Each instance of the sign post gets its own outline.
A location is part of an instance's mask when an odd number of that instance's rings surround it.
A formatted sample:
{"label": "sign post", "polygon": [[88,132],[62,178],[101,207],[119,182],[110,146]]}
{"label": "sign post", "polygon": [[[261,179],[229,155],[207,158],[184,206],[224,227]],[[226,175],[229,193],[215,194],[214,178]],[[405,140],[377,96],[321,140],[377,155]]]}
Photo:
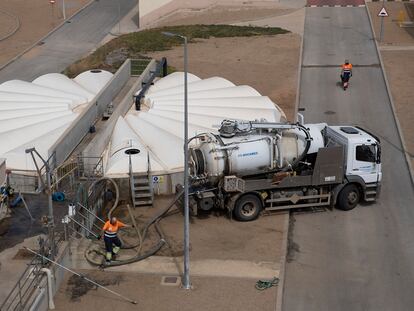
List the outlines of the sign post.
{"label": "sign post", "polygon": [[384,6],[383,6],[379,13],[378,14],[379,17],[381,17],[380,33],[379,36],[379,42],[381,42],[383,37],[383,27],[384,17],[388,17],[389,16]]}

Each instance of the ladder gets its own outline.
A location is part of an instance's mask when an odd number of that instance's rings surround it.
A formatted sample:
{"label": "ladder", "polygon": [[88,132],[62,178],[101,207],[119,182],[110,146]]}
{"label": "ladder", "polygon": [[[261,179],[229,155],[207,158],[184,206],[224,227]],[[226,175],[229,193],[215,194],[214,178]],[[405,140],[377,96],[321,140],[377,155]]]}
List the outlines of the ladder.
{"label": "ladder", "polygon": [[148,153],[147,160],[147,173],[133,173],[132,170],[131,158],[129,164],[130,164],[129,169],[130,181],[132,202],[134,207],[149,206],[153,206],[153,196],[152,177],[150,167],[150,159]]}

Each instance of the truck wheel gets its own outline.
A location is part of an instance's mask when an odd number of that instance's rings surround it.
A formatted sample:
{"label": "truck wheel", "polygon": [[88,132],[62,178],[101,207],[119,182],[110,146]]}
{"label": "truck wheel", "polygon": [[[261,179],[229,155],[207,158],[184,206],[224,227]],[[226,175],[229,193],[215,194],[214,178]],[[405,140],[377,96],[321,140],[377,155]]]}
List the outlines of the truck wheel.
{"label": "truck wheel", "polygon": [[251,194],[247,194],[238,199],[236,203],[233,211],[234,215],[235,218],[240,221],[251,221],[256,219],[259,215],[262,208],[262,203],[260,199],[255,195]]}
{"label": "truck wheel", "polygon": [[360,200],[360,193],[358,189],[355,185],[348,185],[343,188],[339,194],[337,204],[337,208],[344,211],[348,211],[351,210],[356,207]]}

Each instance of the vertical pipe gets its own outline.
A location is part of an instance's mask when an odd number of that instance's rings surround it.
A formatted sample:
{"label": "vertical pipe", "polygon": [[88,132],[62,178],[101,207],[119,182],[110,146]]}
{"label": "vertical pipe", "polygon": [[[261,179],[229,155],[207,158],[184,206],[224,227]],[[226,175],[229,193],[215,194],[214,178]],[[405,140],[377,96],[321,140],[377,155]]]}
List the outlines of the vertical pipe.
{"label": "vertical pipe", "polygon": [[65,4],[65,0],[62,0],[62,7],[63,15],[63,19],[66,20],[66,12],[65,9],[66,11]]}
{"label": "vertical pipe", "polygon": [[47,182],[48,202],[48,208],[49,212],[48,219],[48,225],[49,241],[51,249],[51,256],[53,260],[55,256],[55,250],[54,229],[54,217],[53,212],[52,191],[51,184],[50,169],[49,164],[45,162],[46,172]]}
{"label": "vertical pipe", "polygon": [[183,288],[187,289],[191,289],[189,270],[190,259],[189,258],[189,249],[190,245],[189,240],[189,201],[188,168],[188,89],[187,76],[188,66],[187,43],[187,37],[183,36],[184,42],[184,115],[184,170],[184,234],[184,273]]}
{"label": "vertical pipe", "polygon": [[118,33],[120,36],[121,32],[121,5],[120,1],[122,0],[118,0],[118,20],[119,18],[118,27]]}
{"label": "vertical pipe", "polygon": [[40,272],[41,271],[47,274],[48,292],[48,301],[49,309],[53,310],[54,308],[55,310],[55,305],[53,299],[53,286],[52,281],[53,279],[51,270],[46,268],[41,268]]}

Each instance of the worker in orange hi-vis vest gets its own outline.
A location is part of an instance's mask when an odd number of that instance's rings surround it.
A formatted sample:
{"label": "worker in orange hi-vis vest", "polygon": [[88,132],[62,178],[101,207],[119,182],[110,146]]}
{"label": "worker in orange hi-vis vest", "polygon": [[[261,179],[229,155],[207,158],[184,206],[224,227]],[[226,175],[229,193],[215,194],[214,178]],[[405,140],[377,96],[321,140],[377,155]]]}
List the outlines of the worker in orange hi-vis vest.
{"label": "worker in orange hi-vis vest", "polygon": [[102,229],[104,233],[104,239],[106,251],[106,262],[109,263],[113,257],[114,256],[118,253],[122,245],[120,240],[117,235],[119,229],[125,227],[132,227],[129,225],[127,225],[116,219],[118,218],[114,217],[113,217],[105,223]]}
{"label": "worker in orange hi-vis vest", "polygon": [[340,67],[342,67],[341,74],[341,78],[342,82],[348,82],[350,78],[352,75],[352,70],[353,66],[352,65],[349,61],[350,60],[345,60],[345,63]]}

